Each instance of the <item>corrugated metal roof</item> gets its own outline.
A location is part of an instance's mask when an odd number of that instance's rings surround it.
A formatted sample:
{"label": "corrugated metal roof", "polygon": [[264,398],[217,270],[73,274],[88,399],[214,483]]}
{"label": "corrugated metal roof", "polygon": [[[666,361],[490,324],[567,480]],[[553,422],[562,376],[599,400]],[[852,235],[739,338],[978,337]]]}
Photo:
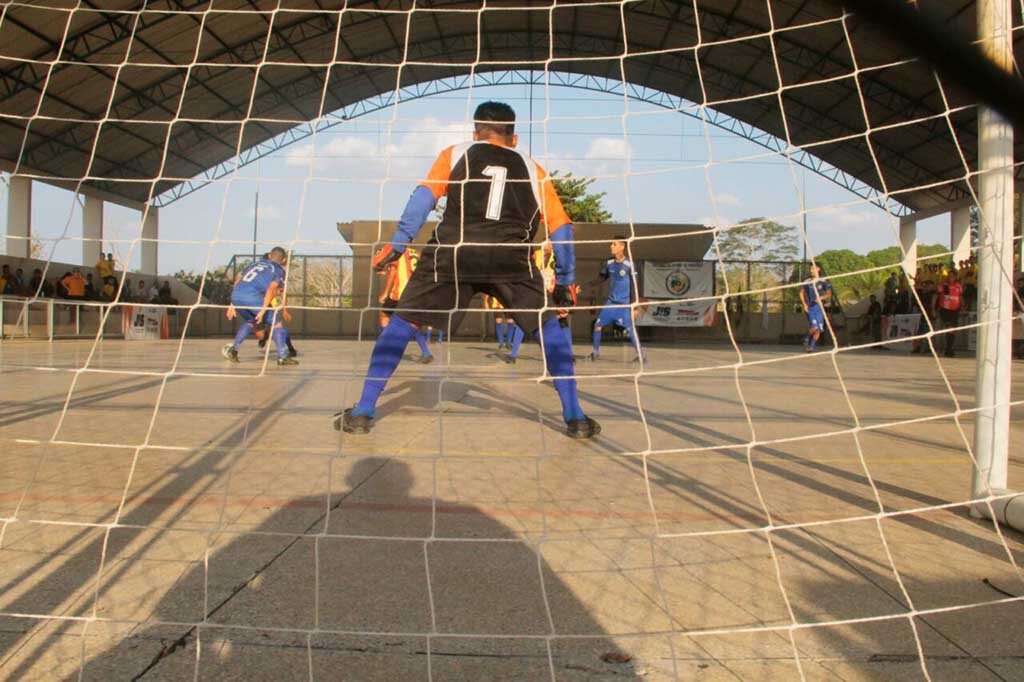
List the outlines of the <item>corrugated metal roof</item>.
{"label": "corrugated metal roof", "polygon": [[[86,174],[94,187],[139,202],[238,154],[239,125],[246,145],[255,145],[291,126],[394,88],[470,71],[541,68],[619,79],[701,103],[810,150],[825,161],[917,210],[961,197],[965,189],[961,150],[970,161],[976,153],[975,111],[955,109],[971,103],[953,87],[940,91],[935,74],[904,50],[827,2],[712,0],[641,2],[487,2],[462,0],[410,1],[304,1],[270,2],[169,0],[145,3],[122,0],[103,2],[103,10],[73,9],[77,3],[51,1],[5,6],[0,24],[0,158],[24,171],[72,181]],[[973,31],[973,2],[929,2],[946,14],[952,27]],[[948,118],[943,93],[955,110]]]}

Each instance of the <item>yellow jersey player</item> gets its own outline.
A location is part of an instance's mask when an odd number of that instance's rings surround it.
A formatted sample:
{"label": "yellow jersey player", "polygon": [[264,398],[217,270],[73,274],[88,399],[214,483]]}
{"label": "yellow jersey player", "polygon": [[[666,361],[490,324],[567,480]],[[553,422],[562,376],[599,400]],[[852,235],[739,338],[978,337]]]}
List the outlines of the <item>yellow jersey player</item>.
{"label": "yellow jersey player", "polygon": [[[381,330],[388,326],[400,299],[418,263],[418,253],[412,247],[408,247],[398,259],[386,265],[383,271],[386,276],[384,287],[379,301],[382,305],[379,318]],[[434,359],[429,349],[426,335],[422,330],[418,330],[414,337],[421,351],[420,363],[429,364]]]}

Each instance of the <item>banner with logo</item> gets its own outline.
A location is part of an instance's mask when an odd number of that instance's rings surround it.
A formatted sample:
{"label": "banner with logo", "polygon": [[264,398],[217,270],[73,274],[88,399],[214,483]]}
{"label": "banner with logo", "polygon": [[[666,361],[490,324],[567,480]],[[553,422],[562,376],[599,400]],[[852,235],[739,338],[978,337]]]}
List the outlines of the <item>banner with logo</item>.
{"label": "banner with logo", "polygon": [[692,302],[676,302],[648,301],[638,309],[639,313],[635,321],[636,326],[670,326],[709,327],[713,325],[716,311],[716,299],[706,301]]}
{"label": "banner with logo", "polygon": [[[916,334],[921,321],[921,314],[900,314],[888,316],[888,326],[886,340],[893,341],[903,338],[907,338]],[[911,344],[908,342],[896,344],[889,344],[889,347],[899,350],[911,351]]]}
{"label": "banner with logo", "polygon": [[714,290],[714,261],[692,261],[664,262],[644,261],[642,265],[643,296],[649,299],[670,299],[701,298],[713,296]]}
{"label": "banner with logo", "polygon": [[167,310],[163,308],[152,306],[125,306],[122,323],[125,340],[167,339],[169,335]]}
{"label": "banner with logo", "polygon": [[[713,326],[717,301],[708,297],[714,296],[714,261],[684,261],[668,262],[644,261],[642,265],[642,277],[643,295],[647,302],[640,310],[635,323],[639,326]],[[705,299],[698,301],[659,301],[650,299],[688,299],[692,298]]]}

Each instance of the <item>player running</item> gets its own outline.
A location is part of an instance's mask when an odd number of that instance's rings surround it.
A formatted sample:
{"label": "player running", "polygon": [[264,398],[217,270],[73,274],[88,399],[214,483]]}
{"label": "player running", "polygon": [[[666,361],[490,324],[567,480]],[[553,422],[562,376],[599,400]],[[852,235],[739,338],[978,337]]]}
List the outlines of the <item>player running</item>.
{"label": "player running", "polygon": [[287,254],[283,248],[275,247],[264,258],[249,265],[238,278],[232,291],[231,302],[227,312],[228,319],[233,319],[236,315],[241,317],[243,321],[230,348],[225,349],[225,356],[233,362],[238,362],[238,348],[242,343],[270,313],[271,334],[278,356],[277,365],[298,365],[298,361],[288,355],[287,333],[272,306],[277,294],[283,290],[285,275],[283,264],[287,259]]}
{"label": "player running", "polygon": [[598,314],[593,333],[593,351],[589,357],[592,362],[600,359],[600,342],[603,328],[609,324],[614,324],[624,329],[633,343],[637,354],[633,361],[647,363],[646,351],[640,346],[633,319],[633,312],[630,306],[634,299],[633,279],[634,269],[632,261],[626,257],[626,242],[624,237],[617,237],[610,244],[611,258],[606,261],[594,283],[604,280],[608,282],[608,298]]}
{"label": "player running", "polygon": [[496,297],[519,326],[532,334],[539,326],[548,369],[561,400],[566,432],[572,438],[590,438],[601,432],[599,424],[585,415],[580,405],[570,349],[554,309],[548,308],[542,275],[530,265],[531,244],[542,220],[555,249],[557,279],[552,298],[555,304],[565,309],[574,304],[570,294],[575,275],[574,231],[547,173],[531,158],[515,149],[518,139],[514,132],[515,112],[505,103],[486,102],[475,109],[473,141],[442,150],[425,181],[413,191],[392,240],[374,259],[376,268],[399,258],[421,228],[440,197],[447,195],[446,209],[399,303],[399,308],[375,343],[359,403],[335,416],[334,427],[349,433],[368,433],[373,426],[377,401],[419,326],[457,329],[473,296],[478,292]]}
{"label": "player running", "polygon": [[[408,247],[400,258],[385,265],[381,271],[387,274],[379,301],[382,305],[379,319],[382,330],[387,327],[402,295],[418,263],[418,254],[412,247]],[[414,337],[421,351],[420,363],[429,365],[434,359],[429,349],[426,334],[418,329]]]}
{"label": "player running", "polygon": [[810,277],[806,279],[800,289],[800,298],[809,323],[809,330],[804,339],[804,348],[807,353],[813,352],[825,327],[825,316],[824,307],[832,298],[832,288],[827,279],[823,279],[823,271],[818,265],[811,263],[810,268]]}

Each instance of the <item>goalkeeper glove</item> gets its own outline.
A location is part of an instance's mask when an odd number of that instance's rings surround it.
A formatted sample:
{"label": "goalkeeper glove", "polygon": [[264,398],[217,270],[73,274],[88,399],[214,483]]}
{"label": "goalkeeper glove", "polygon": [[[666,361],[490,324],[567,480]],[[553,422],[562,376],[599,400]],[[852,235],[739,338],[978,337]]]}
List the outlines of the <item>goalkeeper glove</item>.
{"label": "goalkeeper glove", "polygon": [[577,297],[578,287],[574,284],[556,284],[552,293],[552,297],[553,301],[557,307],[564,308],[574,307],[577,302]]}
{"label": "goalkeeper glove", "polygon": [[404,250],[400,251],[396,251],[391,244],[387,244],[376,253],[373,258],[371,264],[372,268],[377,272],[381,272],[390,264],[400,259]]}

